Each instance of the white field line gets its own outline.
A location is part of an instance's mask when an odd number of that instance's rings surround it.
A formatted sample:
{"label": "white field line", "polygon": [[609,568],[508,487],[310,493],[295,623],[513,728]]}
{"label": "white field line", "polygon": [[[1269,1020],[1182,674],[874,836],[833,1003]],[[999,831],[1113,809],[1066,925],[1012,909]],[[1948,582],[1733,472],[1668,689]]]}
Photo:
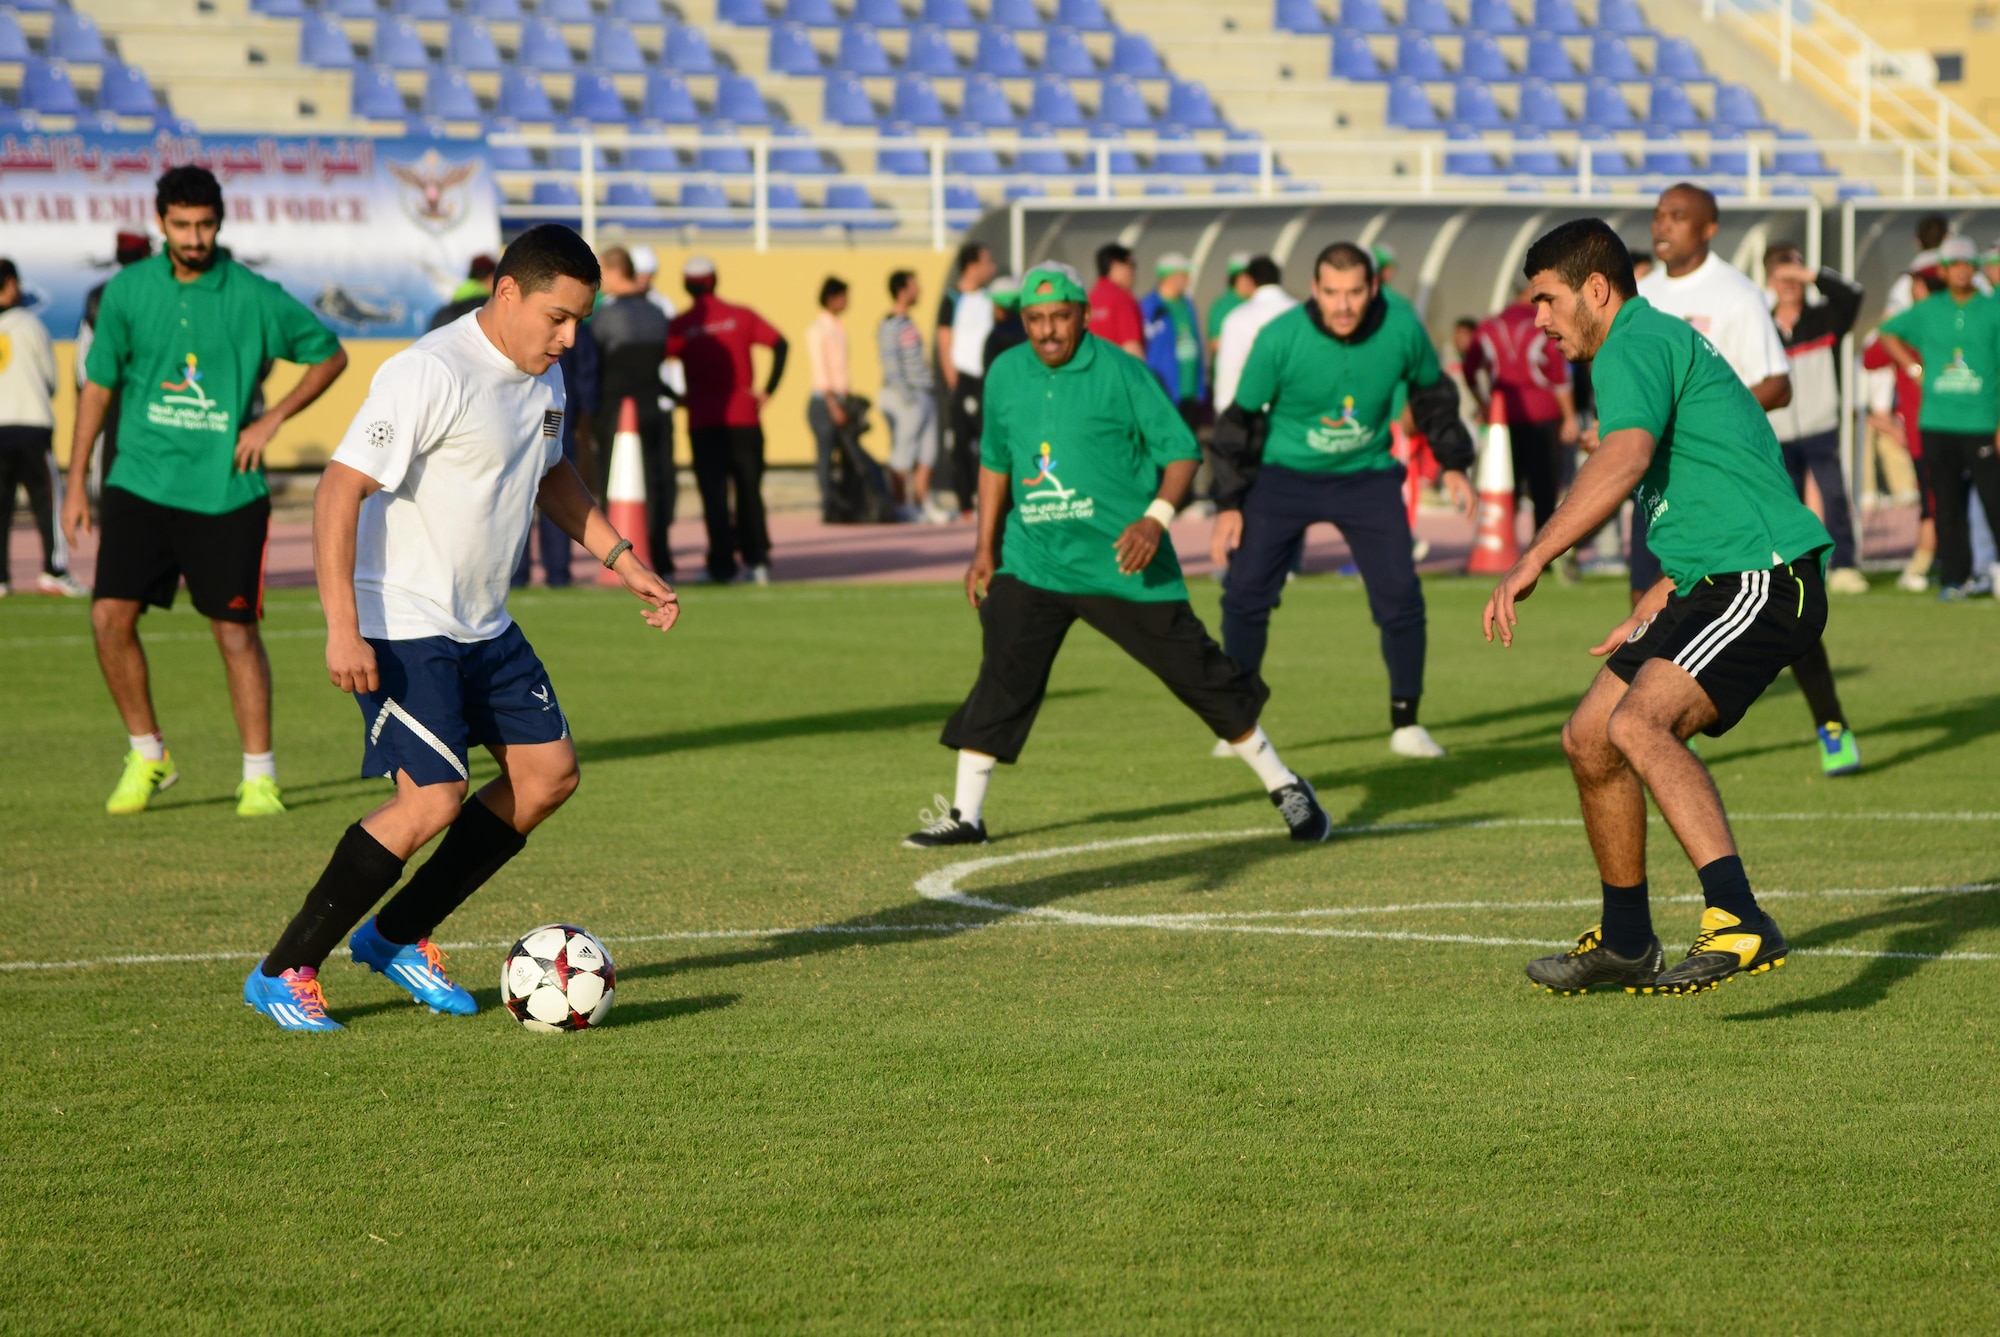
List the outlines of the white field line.
{"label": "white field line", "polygon": [[[0,648],[64,645],[89,645],[94,642],[91,634],[67,635],[0,638]],[[214,638],[211,631],[146,632],[140,639],[145,643],[184,641],[208,641]],[[293,628],[274,630],[263,630],[260,637],[264,640],[280,640],[326,636],[324,628]]]}

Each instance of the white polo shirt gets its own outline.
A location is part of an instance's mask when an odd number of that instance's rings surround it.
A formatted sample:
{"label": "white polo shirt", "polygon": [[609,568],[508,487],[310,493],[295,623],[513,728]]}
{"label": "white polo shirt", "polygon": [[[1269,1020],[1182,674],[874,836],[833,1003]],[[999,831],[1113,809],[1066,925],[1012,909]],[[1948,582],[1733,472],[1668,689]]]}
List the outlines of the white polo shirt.
{"label": "white polo shirt", "polygon": [[1703,264],[1679,279],[1667,277],[1664,265],[1657,265],[1638,283],[1638,293],[1659,310],[1684,319],[1707,338],[1747,387],[1774,376],[1790,374],[1790,363],[1762,292],[1750,279],[1711,251]]}
{"label": "white polo shirt", "polygon": [[383,486],[361,507],[355,575],[360,631],[366,637],[398,641],[442,636],[464,644],[493,639],[513,625],[506,604],[510,581],[534,521],[538,489],[545,474],[562,460],[561,423],[566,397],[561,371],[555,364],[540,376],[525,375],[486,335],[473,312],[428,335],[384,363],[332,459],[371,477]]}
{"label": "white polo shirt", "polygon": [[1220,331],[1214,369],[1214,403],[1219,414],[1234,404],[1236,389],[1259,331],[1268,323],[1300,303],[1277,285],[1262,285],[1225,317]]}

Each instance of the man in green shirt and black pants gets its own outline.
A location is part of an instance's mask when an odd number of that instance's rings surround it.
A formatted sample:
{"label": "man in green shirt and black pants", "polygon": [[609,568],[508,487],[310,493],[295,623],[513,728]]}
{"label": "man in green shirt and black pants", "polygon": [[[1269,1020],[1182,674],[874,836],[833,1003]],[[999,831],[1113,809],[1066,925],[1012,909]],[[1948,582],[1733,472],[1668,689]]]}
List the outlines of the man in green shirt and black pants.
{"label": "man in green shirt and black pants", "polygon": [[1332,828],[1309,783],[1286,769],[1257,722],[1269,693],[1255,672],[1228,659],[1195,617],[1166,526],[1184,497],[1200,457],[1194,438],[1146,365],[1086,331],[1088,297],[1077,274],[1065,265],[1043,264],[1024,277],[1019,298],[1030,342],[1005,352],[986,371],[976,550],[964,584],[983,626],[984,656],[973,691],[945,726],[942,742],[960,754],[954,801],[903,842],[911,849],[985,843],[983,803],[995,762],[1015,762],[1042,703],[1055,657],[1071,625],[1082,619],[1152,671],[1255,771],[1297,841],[1324,841]]}
{"label": "man in green shirt and black pants", "polygon": [[1369,253],[1347,242],[1324,249],[1315,262],[1311,298],[1260,329],[1230,406],[1225,406],[1213,438],[1216,514],[1210,555],[1228,568],[1222,605],[1224,646],[1231,657],[1253,671],[1262,667],[1270,619],[1312,523],[1333,523],[1348,543],[1367,591],[1389,677],[1392,751],[1411,757],[1441,757],[1445,753],[1417,721],[1426,657],[1427,617],[1402,490],[1406,469],[1391,454],[1391,429],[1405,395],[1443,470],[1442,483],[1456,504],[1469,513],[1474,500],[1465,472],[1474,459],[1470,436],[1459,417],[1457,385],[1443,374],[1428,336],[1408,303],[1379,287]]}
{"label": "man in green shirt and black pants", "polygon": [[[261,456],[280,424],[318,398],[347,365],[335,336],[282,288],[217,252],[223,208],[220,184],[202,167],[179,167],[159,178],[155,202],[166,253],[127,267],[104,289],[80,397],[63,519],[71,543],[91,525],[86,485],[92,449],[115,393],[119,396],[118,455],[103,490],[92,620],[100,666],[128,731],[130,750],[106,811],[136,813],[178,776],[159,729],[136,623],[147,605],[169,609],[184,577],[195,609],[209,618],[224,664],[245,758],[236,811],[245,816],[283,813],[271,742],[269,664],[258,632],[270,507]],[[276,358],[307,366],[291,392],[254,419],[246,419],[266,367]]]}
{"label": "man in green shirt and black pants", "polygon": [[[1665,574],[1591,653],[1609,657],[1562,733],[1602,882],[1603,916],[1568,953],[1536,959],[1526,969],[1532,982],[1565,995],[1607,985],[1633,992],[1687,993],[1711,988],[1741,971],[1760,973],[1785,963],[1787,941],[1754,899],[1715,784],[1686,741],[1696,732],[1717,737],[1735,725],[1776,676],[1818,644],[1828,616],[1823,571],[1833,540],[1794,492],[1765,410],[1719,352],[1691,326],[1640,299],[1625,245],[1606,223],[1587,218],[1560,225],[1529,248],[1524,267],[1538,323],[1569,361],[1591,365],[1601,445],[1577,474],[1568,496],[1488,601],[1484,632],[1511,646],[1519,602],[1529,596],[1546,568],[1614,515],[1629,494],[1650,518],[1649,544]],[[1650,918],[1645,857],[1648,791],[1698,872],[1706,905],[1687,957],[1668,969]]]}

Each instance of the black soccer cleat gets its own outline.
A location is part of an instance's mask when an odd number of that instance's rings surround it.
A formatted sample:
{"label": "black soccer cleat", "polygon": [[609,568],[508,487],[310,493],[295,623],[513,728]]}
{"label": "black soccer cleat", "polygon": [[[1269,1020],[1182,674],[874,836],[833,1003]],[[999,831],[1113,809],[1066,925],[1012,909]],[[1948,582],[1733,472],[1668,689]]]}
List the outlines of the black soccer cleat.
{"label": "black soccer cleat", "polygon": [[1295,776],[1293,782],[1270,792],[1269,796],[1288,826],[1292,841],[1318,843],[1328,839],[1332,829],[1331,819],[1318,801],[1313,787],[1302,777]]}
{"label": "black soccer cleat", "polygon": [[934,797],[937,806],[935,817],[931,809],[920,810],[920,819],[927,825],[903,839],[902,847],[912,849],[927,849],[964,845],[977,845],[987,843],[987,833],[983,822],[965,822],[956,807],[949,807],[941,794]]}
{"label": "black soccer cleat", "polygon": [[1527,964],[1526,973],[1534,986],[1561,995],[1584,994],[1597,987],[1622,987],[1628,992],[1651,991],[1664,963],[1664,950],[1656,937],[1638,957],[1622,957],[1603,944],[1600,926],[1594,926],[1579,937],[1576,946],[1566,952],[1538,958]]}
{"label": "black soccer cleat", "polygon": [[1726,910],[1711,906],[1704,911],[1699,930],[1684,960],[1661,973],[1649,992],[1684,995],[1711,989],[1740,973],[1761,974],[1784,965],[1790,948],[1774,920],[1764,913],[1761,924],[1750,926]]}

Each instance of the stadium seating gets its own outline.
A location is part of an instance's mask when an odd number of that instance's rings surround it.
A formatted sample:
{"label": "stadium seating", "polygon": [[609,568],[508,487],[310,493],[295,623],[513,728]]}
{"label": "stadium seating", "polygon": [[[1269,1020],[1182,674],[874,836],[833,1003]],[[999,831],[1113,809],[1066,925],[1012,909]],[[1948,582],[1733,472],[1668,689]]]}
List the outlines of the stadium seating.
{"label": "stadium seating", "polygon": [[14,14],[6,9],[0,9],[0,62],[18,63],[26,61],[32,53],[27,38]]}
{"label": "stadium seating", "polygon": [[123,116],[157,116],[162,109],[154,91],[143,73],[134,67],[113,61],[103,67],[96,99],[98,108]]}
{"label": "stadium seating", "polygon": [[51,23],[48,49],[50,57],[74,65],[97,65],[111,59],[96,23],[87,15],[65,9],[54,12]]}
{"label": "stadium seating", "polygon": [[445,63],[449,68],[466,73],[498,73],[503,67],[497,47],[485,22],[477,18],[455,17],[450,22],[446,40]]}

